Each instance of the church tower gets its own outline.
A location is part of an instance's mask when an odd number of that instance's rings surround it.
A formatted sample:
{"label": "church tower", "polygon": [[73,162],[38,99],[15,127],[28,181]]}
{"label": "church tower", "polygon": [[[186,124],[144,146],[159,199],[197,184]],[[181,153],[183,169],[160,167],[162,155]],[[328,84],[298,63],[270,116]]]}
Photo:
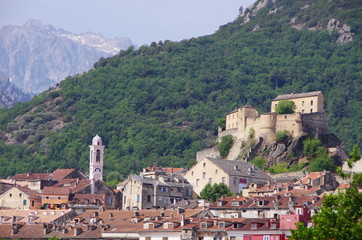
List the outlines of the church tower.
{"label": "church tower", "polygon": [[89,179],[92,180],[99,180],[97,179],[103,180],[103,171],[104,161],[103,163],[104,157],[104,150],[105,146],[102,143],[102,139],[97,135],[93,138],[92,143],[90,147],[90,160],[89,175]]}

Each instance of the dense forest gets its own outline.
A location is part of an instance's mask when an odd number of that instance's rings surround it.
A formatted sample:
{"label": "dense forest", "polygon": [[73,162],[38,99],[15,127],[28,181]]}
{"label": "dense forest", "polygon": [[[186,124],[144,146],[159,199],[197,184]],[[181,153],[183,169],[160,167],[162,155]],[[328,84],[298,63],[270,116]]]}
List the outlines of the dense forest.
{"label": "dense forest", "polygon": [[[78,168],[86,172],[88,168],[89,146],[94,135],[99,134],[106,146],[105,155],[105,168],[107,172],[118,171],[124,176],[131,172],[139,171],[143,167],[155,164],[161,166],[186,167],[195,157],[195,152],[214,142],[217,131],[217,121],[238,106],[246,104],[254,106],[261,112],[268,112],[270,100],[280,94],[322,90],[325,97],[325,109],[329,112],[330,130],[345,142],[347,152],[356,144],[362,147],[362,47],[362,5],[360,0],[345,0],[335,1],[313,0],[296,1],[290,0],[278,0],[274,3],[270,1],[258,11],[254,8],[245,10],[244,15],[218,29],[215,34],[176,42],[166,41],[154,42],[138,49],[130,48],[113,57],[99,60],[90,72],[66,78],[59,86],[44,92],[27,103],[17,104],[13,108],[0,110],[0,128],[3,132],[0,144],[0,176],[5,177],[20,172],[36,172],[51,171],[57,168]],[[326,25],[333,18],[350,27],[353,38],[352,42],[341,44],[335,43],[339,36],[338,29],[331,31],[326,30]],[[48,124],[57,121],[58,127]],[[245,21],[247,13],[251,21]]]}

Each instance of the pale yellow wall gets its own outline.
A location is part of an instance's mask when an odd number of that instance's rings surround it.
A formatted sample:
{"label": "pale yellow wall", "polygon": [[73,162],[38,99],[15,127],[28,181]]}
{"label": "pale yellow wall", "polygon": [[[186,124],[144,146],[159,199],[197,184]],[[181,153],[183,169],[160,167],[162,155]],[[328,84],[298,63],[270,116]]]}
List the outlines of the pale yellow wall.
{"label": "pale yellow wall", "polygon": [[[295,112],[306,113],[324,112],[324,100],[322,92],[321,94],[317,96],[298,98],[293,99],[289,99],[287,100],[294,101],[296,106]],[[276,105],[280,102],[278,101],[272,101],[271,104],[271,112],[275,112]]]}
{"label": "pale yellow wall", "polygon": [[[199,162],[187,172],[184,176],[193,187],[194,192],[195,192],[199,195],[201,191],[209,182],[210,177],[211,179],[211,184],[224,182],[223,181],[223,177],[225,179],[224,183],[228,185],[230,181],[228,175],[218,167],[211,162],[206,158],[205,158]],[[198,183],[197,185],[197,181],[198,179]]]}
{"label": "pale yellow wall", "polygon": [[276,126],[276,132],[286,130],[294,137],[299,136],[303,134],[302,127],[301,115],[300,113],[296,113],[294,114],[282,114],[275,116],[277,117]]}
{"label": "pale yellow wall", "polygon": [[239,127],[240,121],[240,117],[241,113],[240,109],[237,109],[237,110],[231,113],[226,115],[226,130],[237,128]]}
{"label": "pale yellow wall", "polygon": [[[121,209],[126,209],[128,206],[131,210],[132,208],[133,207],[137,207],[140,209],[142,209],[142,185],[138,182],[134,180],[131,178],[125,186],[123,192],[123,208]],[[137,202],[137,196],[139,193],[139,202]],[[126,197],[126,201],[124,201],[124,197]]]}
{"label": "pale yellow wall", "polygon": [[[17,188],[14,187],[12,188],[0,195],[0,206],[2,207],[6,207],[15,209],[28,210],[30,206],[30,203],[29,196],[21,191]],[[24,200],[26,200],[26,204],[24,206]]]}

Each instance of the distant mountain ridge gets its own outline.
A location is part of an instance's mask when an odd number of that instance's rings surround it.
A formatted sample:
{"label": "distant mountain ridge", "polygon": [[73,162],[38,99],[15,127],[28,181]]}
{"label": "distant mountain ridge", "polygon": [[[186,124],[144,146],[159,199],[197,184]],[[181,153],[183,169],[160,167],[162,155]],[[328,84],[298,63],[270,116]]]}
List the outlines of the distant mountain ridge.
{"label": "distant mountain ridge", "polygon": [[8,107],[12,106],[15,102],[23,102],[28,101],[32,98],[31,94],[27,94],[23,92],[12,83],[11,79],[4,74],[0,73],[0,108],[4,107]]}
{"label": "distant mountain ridge", "polygon": [[49,88],[69,76],[89,70],[101,57],[108,57],[116,54],[132,45],[131,39],[125,38],[120,38],[108,39],[100,34],[88,32],[87,33],[75,34],[63,29],[57,29],[51,25],[44,25],[38,20],[30,20],[22,26],[17,26],[11,25],[5,26],[0,29],[0,72],[4,72],[12,79],[13,83],[24,92],[28,93],[37,94]]}

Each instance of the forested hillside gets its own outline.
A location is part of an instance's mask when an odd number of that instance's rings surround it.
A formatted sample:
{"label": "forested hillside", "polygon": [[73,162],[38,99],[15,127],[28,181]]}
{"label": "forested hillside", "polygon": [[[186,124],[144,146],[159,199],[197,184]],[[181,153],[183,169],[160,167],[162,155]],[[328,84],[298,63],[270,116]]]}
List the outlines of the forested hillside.
{"label": "forested hillside", "polygon": [[[137,50],[130,48],[113,57],[100,60],[89,73],[67,78],[57,88],[44,92],[29,102],[15,105],[12,109],[0,109],[0,126],[3,131],[0,147],[0,175],[4,177],[19,172],[49,171],[59,167],[75,167],[87,170],[89,145],[93,136],[98,133],[106,144],[105,167],[107,172],[116,170],[125,175],[132,171],[137,171],[146,166],[156,164],[163,166],[185,167],[195,156],[196,151],[214,142],[217,128],[216,121],[238,106],[248,104],[257,107],[260,112],[268,112],[270,100],[279,94],[293,93],[320,90],[325,94],[325,105],[330,117],[330,130],[345,142],[348,151],[354,143],[362,147],[362,53],[361,49],[362,5],[360,0],[337,1],[309,0],[300,1],[284,0],[268,1],[259,1],[233,22],[220,27],[215,34],[177,42],[165,41],[141,47]],[[351,41],[335,42],[344,34],[340,28],[345,23]]]}

